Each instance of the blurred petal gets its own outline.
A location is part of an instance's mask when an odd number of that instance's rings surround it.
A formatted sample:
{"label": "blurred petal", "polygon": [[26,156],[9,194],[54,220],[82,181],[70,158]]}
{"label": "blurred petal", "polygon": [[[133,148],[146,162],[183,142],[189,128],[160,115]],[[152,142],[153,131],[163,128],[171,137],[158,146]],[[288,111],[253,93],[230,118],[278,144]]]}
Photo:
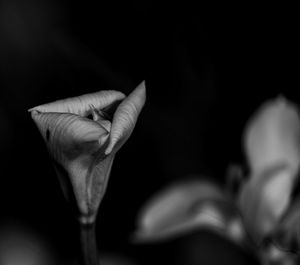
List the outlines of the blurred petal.
{"label": "blurred petal", "polygon": [[241,210],[246,228],[249,233],[256,243],[260,244],[264,238],[274,229],[278,221],[289,205],[290,201],[290,195],[292,187],[292,179],[291,174],[293,174],[286,165],[277,165],[277,166],[262,172],[260,176],[249,181],[242,189],[239,199],[239,206]]}
{"label": "blurred petal", "polygon": [[[145,82],[143,81],[128,97],[124,99],[117,109],[114,115],[112,123],[110,139],[109,144],[105,152],[107,154],[111,153],[114,148],[115,148],[116,152],[128,138],[132,132],[135,126],[138,117],[144,105],[146,98],[146,93]],[[118,145],[116,148],[114,146]]]}
{"label": "blurred petal", "polygon": [[300,198],[297,198],[282,219],[278,225],[272,237],[273,243],[280,249],[284,251],[300,254]]}
{"label": "blurred petal", "polygon": [[250,170],[250,176],[247,182],[241,190],[239,198],[239,204],[246,227],[250,234],[259,245],[262,242],[263,238],[272,232],[281,216],[285,213],[290,203],[290,198],[293,186],[296,180],[300,159],[299,139],[300,135],[300,121],[296,106],[283,98],[277,98],[262,105],[258,111],[250,121],[246,127],[244,135],[244,143],[245,151]]}
{"label": "blurred petal", "polygon": [[297,108],[294,104],[281,97],[274,100],[269,101],[262,105],[254,116],[248,123],[245,130],[244,139],[244,146],[252,177],[257,177],[261,171],[268,167],[284,162],[295,171],[297,171],[299,167],[300,155],[299,143],[300,137],[300,121]]}
{"label": "blurred petal", "polygon": [[38,106],[31,109],[28,111],[48,112],[71,113],[76,114],[82,116],[86,116],[91,114],[92,110],[91,106],[97,109],[101,109],[106,107],[117,101],[121,100],[125,98],[124,94],[120,92],[111,90],[105,90],[76,97],[60,100],[50,103]]}
{"label": "blurred petal", "polygon": [[280,249],[273,245],[269,245],[265,248],[261,249],[261,250],[258,254],[262,265],[295,265],[299,264],[299,257],[296,255],[285,251]]}
{"label": "blurred petal", "polygon": [[226,198],[219,188],[215,184],[205,181],[192,181],[175,185],[156,195],[145,205],[140,214],[138,222],[139,227],[135,237],[136,242],[148,242],[160,240],[168,240],[188,232],[195,229],[202,228],[212,229],[224,235],[229,239],[238,240],[242,232],[241,224],[234,207]]}

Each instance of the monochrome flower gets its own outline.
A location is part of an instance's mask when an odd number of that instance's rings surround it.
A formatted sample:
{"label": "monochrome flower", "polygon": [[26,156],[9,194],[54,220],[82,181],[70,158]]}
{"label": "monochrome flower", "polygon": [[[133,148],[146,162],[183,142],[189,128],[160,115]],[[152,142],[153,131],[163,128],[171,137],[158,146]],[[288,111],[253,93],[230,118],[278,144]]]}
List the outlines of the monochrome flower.
{"label": "monochrome flower", "polygon": [[90,223],[94,221],[96,216],[99,205],[104,195],[106,188],[112,164],[116,153],[130,136],[134,128],[140,112],[142,109],[146,99],[145,83],[143,81],[127,98],[123,93],[116,91],[101,91],[77,97],[65,99],[42,105],[30,109],[31,115],[48,147],[49,153],[55,163],[55,167],[60,179],[65,196],[70,201],[75,200],[75,206],[79,214],[80,220],[84,223]]}

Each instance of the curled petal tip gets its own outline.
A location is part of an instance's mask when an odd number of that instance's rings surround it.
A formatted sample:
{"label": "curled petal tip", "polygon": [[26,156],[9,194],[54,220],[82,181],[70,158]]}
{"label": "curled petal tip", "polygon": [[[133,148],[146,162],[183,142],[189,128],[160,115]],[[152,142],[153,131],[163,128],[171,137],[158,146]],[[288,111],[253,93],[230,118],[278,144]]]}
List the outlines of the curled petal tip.
{"label": "curled petal tip", "polygon": [[106,149],[104,153],[106,154],[104,155],[109,155],[112,151],[113,147],[112,146],[108,146],[110,147]]}
{"label": "curled petal tip", "polygon": [[34,116],[38,115],[39,113],[40,115],[40,112],[34,108],[30,109],[29,108],[28,112],[31,113],[31,117],[34,118]]}
{"label": "curled petal tip", "polygon": [[144,79],[137,87],[136,89],[141,91],[141,92],[146,98],[146,83]]}
{"label": "curled petal tip", "polygon": [[125,142],[132,132],[136,123],[138,117],[145,103],[146,99],[146,92],[145,81],[139,84],[131,94],[126,98],[123,101],[118,107],[114,115],[111,130],[111,135],[109,144],[105,151],[106,155],[110,154],[119,141],[119,147]]}

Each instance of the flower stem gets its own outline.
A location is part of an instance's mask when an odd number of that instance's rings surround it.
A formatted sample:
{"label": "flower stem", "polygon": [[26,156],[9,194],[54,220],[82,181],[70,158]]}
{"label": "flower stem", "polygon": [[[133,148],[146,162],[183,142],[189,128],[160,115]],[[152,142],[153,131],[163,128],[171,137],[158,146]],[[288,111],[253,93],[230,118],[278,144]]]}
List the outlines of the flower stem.
{"label": "flower stem", "polygon": [[79,222],[80,236],[81,253],[79,261],[79,265],[100,265],[99,257],[98,252],[96,240],[95,227],[95,223],[89,224],[83,224]]}

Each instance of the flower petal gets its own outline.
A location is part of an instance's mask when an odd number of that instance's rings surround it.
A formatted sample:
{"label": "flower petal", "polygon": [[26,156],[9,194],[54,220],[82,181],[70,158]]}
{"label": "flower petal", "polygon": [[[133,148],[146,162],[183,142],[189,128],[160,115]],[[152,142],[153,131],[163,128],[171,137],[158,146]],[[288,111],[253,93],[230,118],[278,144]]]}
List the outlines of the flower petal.
{"label": "flower petal", "polygon": [[261,244],[266,237],[271,233],[276,226],[279,220],[289,206],[292,187],[293,174],[295,174],[285,163],[265,170],[261,175],[249,180],[242,189],[238,201],[243,217],[244,223],[252,238],[257,244]]}
{"label": "flower petal", "polygon": [[[128,97],[124,99],[117,109],[114,115],[112,123],[109,144],[105,152],[107,154],[111,153],[114,148],[116,152],[128,138],[132,132],[136,123],[138,117],[144,105],[146,98],[146,93],[145,82],[143,81]],[[118,145],[116,149],[116,145]]]}
{"label": "flower petal", "polygon": [[244,135],[244,147],[248,162],[251,170],[252,176],[259,176],[256,173],[260,172],[268,167],[284,161],[296,171],[298,171],[300,159],[300,150],[299,145],[300,141],[300,121],[297,108],[294,104],[281,97],[274,100],[269,101],[262,105],[252,119],[247,124]]}
{"label": "flower petal", "polygon": [[[90,166],[90,171],[87,176],[86,182],[87,188],[88,203],[89,213],[96,213],[99,206],[106,191],[107,186],[112,166],[114,158],[114,155],[109,155],[103,159],[101,155],[93,161],[94,165]],[[94,220],[89,221],[93,222]]]}
{"label": "flower petal", "polygon": [[[89,217],[90,219],[94,217],[101,199],[104,193],[111,165],[112,158],[106,158],[104,152],[109,134],[99,123],[77,115],[65,113],[40,113],[33,110],[32,116],[42,135],[47,145],[49,152],[52,157],[65,171],[66,176],[59,176],[70,180],[80,213]],[[96,183],[95,187],[97,187],[99,194],[96,199],[92,198],[91,194],[95,194],[95,190],[91,188],[91,183]],[[98,166],[101,161],[101,167]],[[66,193],[66,188],[63,187]]]}
{"label": "flower petal", "polygon": [[106,107],[115,102],[121,100],[125,98],[124,94],[118,91],[109,90],[105,90],[76,97],[60,100],[50,103],[38,106],[31,109],[28,111],[48,112],[71,113],[76,114],[82,116],[86,116],[91,114],[92,110],[91,106],[97,109],[101,109]]}
{"label": "flower petal", "polygon": [[278,225],[275,231],[272,236],[272,240],[275,245],[280,249],[284,251],[300,254],[300,197],[298,197],[289,209]]}
{"label": "flower petal", "polygon": [[299,260],[299,256],[292,253],[287,252],[279,248],[272,244],[270,244],[265,247],[261,248],[258,253],[257,253],[262,265],[272,265],[276,264],[281,265],[295,265],[299,264],[300,258]]}
{"label": "flower petal", "polygon": [[276,226],[278,222],[289,206],[293,186],[295,183],[300,163],[300,151],[299,147],[300,131],[300,120],[296,106],[285,99],[281,97],[262,105],[254,116],[247,125],[244,135],[244,146],[250,170],[250,176],[247,182],[241,190],[239,198],[239,205],[242,212],[246,226],[254,240],[259,244],[271,233]]}
{"label": "flower petal", "polygon": [[139,228],[135,236],[135,241],[140,242],[146,242],[170,239],[186,233],[194,229],[203,228],[211,229],[225,236],[231,240],[240,240],[243,236],[242,227],[234,207],[224,195],[218,187],[212,183],[205,181],[192,181],[175,185],[161,192],[149,201],[141,212],[138,221]]}
{"label": "flower petal", "polygon": [[[97,143],[97,146],[104,142],[104,138],[108,136],[107,130],[97,122],[91,120],[77,115],[65,113],[41,113],[33,111],[32,113],[32,117],[36,124],[46,143],[48,147],[52,148],[61,148],[65,152],[77,152],[82,151],[82,148],[86,149],[90,152],[90,146],[85,143]],[[79,150],[79,145],[82,145]]]}

